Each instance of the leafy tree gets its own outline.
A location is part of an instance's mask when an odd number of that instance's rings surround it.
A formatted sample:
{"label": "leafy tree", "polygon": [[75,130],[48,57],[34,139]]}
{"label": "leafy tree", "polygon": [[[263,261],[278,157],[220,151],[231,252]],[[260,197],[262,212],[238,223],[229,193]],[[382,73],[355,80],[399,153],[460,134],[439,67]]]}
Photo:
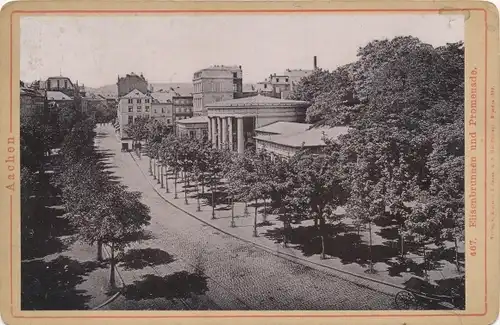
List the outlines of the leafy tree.
{"label": "leafy tree", "polygon": [[323,154],[308,154],[304,152],[298,154],[296,168],[297,180],[294,197],[299,197],[305,200],[310,208],[316,224],[319,222],[319,237],[321,238],[322,246],[321,258],[325,259],[325,227],[327,219],[337,221],[342,217],[334,213],[338,207],[342,206],[345,202],[347,198],[347,192],[344,186],[346,175],[343,171],[341,155],[338,144],[332,142]]}

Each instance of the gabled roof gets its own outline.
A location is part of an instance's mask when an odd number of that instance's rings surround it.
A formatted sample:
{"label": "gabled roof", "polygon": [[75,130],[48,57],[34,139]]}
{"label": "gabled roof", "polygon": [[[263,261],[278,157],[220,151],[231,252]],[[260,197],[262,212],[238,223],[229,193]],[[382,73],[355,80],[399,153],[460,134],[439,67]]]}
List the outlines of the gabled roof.
{"label": "gabled roof", "polygon": [[121,98],[143,98],[148,97],[147,95],[136,89],[134,89],[126,95]]}
{"label": "gabled roof", "polygon": [[231,107],[254,106],[307,106],[310,104],[304,101],[288,100],[275,98],[261,95],[256,96],[248,97],[217,102],[206,105],[207,108],[216,107]]}
{"label": "gabled roof", "polygon": [[176,121],[176,123],[183,124],[201,124],[206,122],[207,126],[209,121],[207,116],[196,116],[194,117]]}
{"label": "gabled roof", "polygon": [[63,93],[59,91],[47,91],[47,98],[48,100],[61,101],[67,101],[72,100],[74,99],[70,97]]}
{"label": "gabled roof", "polygon": [[333,140],[337,140],[339,136],[343,135],[348,133],[349,127],[321,127],[307,130],[302,132],[291,134],[285,134],[265,136],[255,136],[254,138],[261,141],[273,143],[295,148],[306,147],[317,147],[326,145],[325,144],[322,137],[325,137]]}
{"label": "gabled roof", "polygon": [[305,123],[288,122],[278,121],[256,129],[255,130],[256,133],[260,133],[281,134],[283,135],[288,134],[294,134],[306,131],[314,125]]}

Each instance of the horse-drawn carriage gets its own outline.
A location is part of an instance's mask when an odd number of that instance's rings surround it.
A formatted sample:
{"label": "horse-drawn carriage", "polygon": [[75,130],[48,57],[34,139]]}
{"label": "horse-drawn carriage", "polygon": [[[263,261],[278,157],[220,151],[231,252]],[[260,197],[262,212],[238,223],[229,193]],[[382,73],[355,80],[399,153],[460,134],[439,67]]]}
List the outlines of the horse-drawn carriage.
{"label": "horse-drawn carriage", "polygon": [[[426,279],[414,276],[405,283],[405,289],[397,293],[395,299],[395,303],[399,309],[413,310],[418,309],[464,309],[464,292],[461,292],[461,286],[463,290],[463,276],[450,280],[457,280],[453,287],[442,286],[432,283]],[[461,283],[462,285],[456,286],[456,282]]]}

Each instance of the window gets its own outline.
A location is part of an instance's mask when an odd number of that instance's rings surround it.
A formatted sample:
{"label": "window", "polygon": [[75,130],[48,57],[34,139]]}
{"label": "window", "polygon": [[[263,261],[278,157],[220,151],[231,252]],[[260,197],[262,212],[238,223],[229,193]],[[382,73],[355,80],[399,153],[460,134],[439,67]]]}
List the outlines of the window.
{"label": "window", "polygon": [[138,99],[137,100],[138,105],[140,102],[141,104],[141,99],[140,98]]}
{"label": "window", "polygon": [[233,78],[237,78],[237,72],[233,72]]}
{"label": "window", "polygon": [[133,103],[133,99],[128,99],[128,103],[131,104]]}
{"label": "window", "polygon": [[133,112],[133,106],[128,106],[128,112]]}
{"label": "window", "polygon": [[287,78],[286,77],[285,82],[288,82],[290,80]]}
{"label": "window", "polygon": [[150,99],[145,99],[145,103],[149,103],[150,101]]}
{"label": "window", "polygon": [[149,112],[150,107],[149,106],[145,106],[145,112]]}
{"label": "window", "polygon": [[142,107],[141,106],[137,106],[137,112],[141,112],[142,111]]}
{"label": "window", "polygon": [[189,134],[190,138],[195,138],[196,133],[194,132],[196,131],[189,131]]}
{"label": "window", "polygon": [[60,88],[60,80],[57,80],[57,88]]}
{"label": "window", "polygon": [[66,80],[64,82],[66,90],[68,87],[68,81]]}
{"label": "window", "polygon": [[188,108],[186,106],[184,109],[184,112],[188,112]]}
{"label": "window", "polygon": [[169,119],[167,119],[167,124],[171,124],[171,120]]}
{"label": "window", "polygon": [[133,116],[128,116],[128,124],[132,124],[133,122]]}
{"label": "window", "polygon": [[162,107],[162,113],[165,113],[165,109],[166,108]]}
{"label": "window", "polygon": [[276,78],[276,82],[279,82],[281,80],[278,78]]}
{"label": "window", "polygon": [[268,88],[267,87],[267,84],[264,84],[264,89]]}
{"label": "window", "polygon": [[157,110],[155,108],[154,111],[155,115],[157,112]]}

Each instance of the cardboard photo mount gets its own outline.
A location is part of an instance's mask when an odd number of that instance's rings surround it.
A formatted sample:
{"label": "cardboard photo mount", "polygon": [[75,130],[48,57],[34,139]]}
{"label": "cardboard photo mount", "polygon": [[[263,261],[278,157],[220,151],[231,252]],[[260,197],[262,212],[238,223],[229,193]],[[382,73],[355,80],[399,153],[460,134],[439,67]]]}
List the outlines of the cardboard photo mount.
{"label": "cardboard photo mount", "polygon": [[[500,101],[499,66],[499,28],[498,11],[492,3],[475,1],[372,1],[330,2],[308,1],[295,2],[279,1],[223,2],[105,1],[21,1],[8,3],[0,13],[0,115],[0,141],[1,169],[0,228],[4,232],[0,238],[0,260],[3,266],[0,270],[0,307],[2,320],[8,325],[25,324],[221,324],[368,324],[491,324],[497,319],[499,306],[499,213],[500,183],[498,169],[500,158],[499,116],[497,112]],[[42,15],[46,16],[145,15],[213,14],[224,15],[264,13],[271,15],[359,14],[366,15],[393,14],[406,14],[463,15],[465,23],[465,132],[466,154],[465,158],[466,236],[465,244],[466,286],[466,311],[384,311],[380,310],[372,311],[25,311],[21,310],[20,263],[20,140],[19,117],[20,17]],[[472,209],[472,195],[476,200]],[[477,180],[474,187],[471,178]]]}

